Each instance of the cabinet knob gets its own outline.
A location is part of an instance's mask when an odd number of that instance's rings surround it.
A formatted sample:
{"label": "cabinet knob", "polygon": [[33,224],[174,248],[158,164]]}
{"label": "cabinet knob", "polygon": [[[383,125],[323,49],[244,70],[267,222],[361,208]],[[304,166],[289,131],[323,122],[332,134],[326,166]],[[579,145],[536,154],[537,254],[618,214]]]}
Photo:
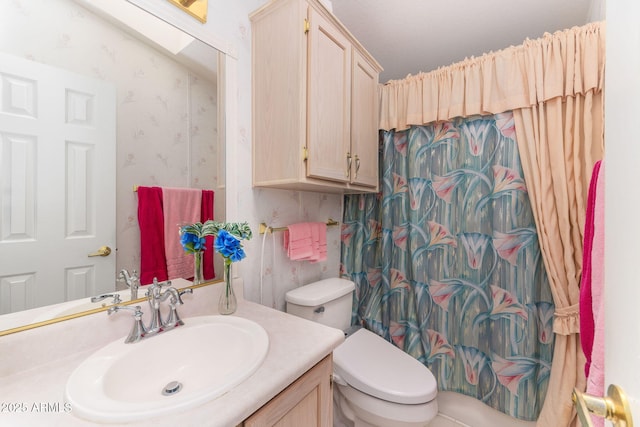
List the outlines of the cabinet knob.
{"label": "cabinet knob", "polygon": [[360,165],[360,160],[358,156],[356,154],[355,159],[355,172],[354,179],[357,179],[358,175],[358,173]]}

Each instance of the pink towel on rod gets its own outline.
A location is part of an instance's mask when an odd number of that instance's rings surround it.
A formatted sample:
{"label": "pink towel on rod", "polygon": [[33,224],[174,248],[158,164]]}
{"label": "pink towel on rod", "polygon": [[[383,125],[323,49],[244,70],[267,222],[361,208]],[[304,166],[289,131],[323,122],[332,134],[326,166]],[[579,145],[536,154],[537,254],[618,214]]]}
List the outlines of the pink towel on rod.
{"label": "pink towel on rod", "polygon": [[290,259],[295,260],[315,262],[325,261],[327,257],[326,250],[326,223],[317,222],[311,223],[299,223],[288,226],[284,234],[284,246]]}
{"label": "pink towel on rod", "polygon": [[163,198],[162,189],[158,187],[144,187],[140,186],[137,191],[138,199],[138,222],[140,230],[140,253],[141,257],[140,266],[140,281],[142,285],[152,284],[154,277],[163,282],[167,280],[167,272],[164,245],[164,231]]}
{"label": "pink towel on rod", "polygon": [[318,222],[314,223],[311,223],[312,235],[312,242],[313,254],[308,260],[314,263],[317,262],[325,261],[327,257],[326,254],[326,223]]}
{"label": "pink towel on rod", "polygon": [[179,228],[184,225],[192,224],[201,220],[202,190],[198,189],[184,188],[163,188],[164,218],[165,249],[168,278],[169,280],[177,278],[192,278],[194,269],[193,259],[193,255],[185,252],[180,242]]}
{"label": "pink towel on rod", "polygon": [[300,223],[294,224],[288,226],[284,233],[284,246],[287,251],[288,257],[292,260],[302,260],[313,255],[311,227],[309,223]]}

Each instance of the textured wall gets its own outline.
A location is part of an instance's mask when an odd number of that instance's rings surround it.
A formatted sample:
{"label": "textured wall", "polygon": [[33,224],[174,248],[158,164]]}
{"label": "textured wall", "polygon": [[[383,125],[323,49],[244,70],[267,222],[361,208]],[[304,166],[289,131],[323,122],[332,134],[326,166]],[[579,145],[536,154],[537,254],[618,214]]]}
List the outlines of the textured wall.
{"label": "textured wall", "polygon": [[266,237],[263,263],[262,261],[262,236],[257,234],[259,222],[264,222],[273,226],[282,226],[301,221],[325,221],[329,218],[341,220],[342,197],[337,195],[252,188],[251,179],[251,29],[249,14],[267,1],[265,0],[246,0],[239,2],[231,2],[224,0],[209,0],[208,22],[204,25],[185,18],[181,12],[165,2],[154,2],[146,0],[131,0],[136,4],[175,23],[188,31],[204,32],[232,44],[231,50],[237,61],[236,79],[237,83],[236,93],[229,94],[237,107],[237,121],[236,138],[228,140],[226,144],[235,144],[235,158],[227,157],[227,166],[237,185],[237,194],[228,194],[227,201],[236,207],[237,217],[228,220],[248,221],[255,233],[254,239],[244,244],[248,257],[233,268],[244,278],[245,296],[252,301],[260,301],[261,287],[264,305],[272,306],[272,294],[276,296],[275,307],[284,309],[284,294],[287,290],[318,279],[337,276],[339,269],[339,227],[330,228],[327,235],[328,261],[316,264],[289,261],[282,249],[282,233]]}

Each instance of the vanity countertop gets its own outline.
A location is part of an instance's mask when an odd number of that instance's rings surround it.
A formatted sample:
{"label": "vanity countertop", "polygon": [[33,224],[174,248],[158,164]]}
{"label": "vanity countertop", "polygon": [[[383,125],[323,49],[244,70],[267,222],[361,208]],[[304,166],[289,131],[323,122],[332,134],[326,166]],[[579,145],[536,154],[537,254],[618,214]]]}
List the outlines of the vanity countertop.
{"label": "vanity countertop", "polygon": [[[265,329],[269,337],[269,349],[265,360],[258,370],[246,380],[217,399],[181,413],[129,424],[112,424],[108,425],[151,426],[210,426],[233,427],[240,423],[327,355],[345,339],[341,331],[318,324],[257,304],[240,299],[238,310],[233,315],[253,320]],[[97,349],[94,345],[92,348],[69,351],[61,357],[31,367],[23,362],[16,364],[26,369],[9,371],[4,364],[5,374],[0,367],[0,425],[15,426],[87,426],[100,425],[74,416],[73,409],[65,406],[64,389],[67,379],[77,365]],[[7,340],[13,336],[0,337],[0,364],[25,359],[19,355],[28,347],[29,333],[22,332],[14,337],[14,344]],[[202,306],[202,299],[210,300],[212,307],[218,293],[211,290],[202,292],[209,295],[197,299]],[[80,329],[72,324],[65,333],[59,326],[54,332],[60,334],[75,334]],[[61,336],[57,346],[70,346],[74,338]],[[181,315],[187,323],[188,317],[207,314],[196,311]],[[41,344],[33,346],[33,352],[47,351]],[[39,334],[57,325],[52,325],[39,329]],[[171,354],[167,353],[167,363],[171,363]],[[91,315],[106,317],[104,313]],[[141,360],[141,370],[145,366]]]}

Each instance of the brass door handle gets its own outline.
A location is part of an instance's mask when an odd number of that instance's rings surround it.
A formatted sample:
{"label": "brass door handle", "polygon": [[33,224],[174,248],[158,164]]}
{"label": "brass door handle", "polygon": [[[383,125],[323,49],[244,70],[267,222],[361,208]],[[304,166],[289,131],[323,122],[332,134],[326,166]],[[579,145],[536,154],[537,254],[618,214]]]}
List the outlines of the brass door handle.
{"label": "brass door handle", "polygon": [[612,422],[615,427],[633,427],[631,411],[626,395],[620,387],[612,384],[608,388],[607,397],[598,397],[582,393],[575,388],[572,394],[572,399],[576,408],[581,424],[585,427],[592,427],[590,412],[600,417],[603,417]]}
{"label": "brass door handle", "polygon": [[88,254],[88,257],[94,257],[99,256],[104,257],[108,256],[111,252],[111,248],[107,246],[103,246],[99,248],[98,251]]}

